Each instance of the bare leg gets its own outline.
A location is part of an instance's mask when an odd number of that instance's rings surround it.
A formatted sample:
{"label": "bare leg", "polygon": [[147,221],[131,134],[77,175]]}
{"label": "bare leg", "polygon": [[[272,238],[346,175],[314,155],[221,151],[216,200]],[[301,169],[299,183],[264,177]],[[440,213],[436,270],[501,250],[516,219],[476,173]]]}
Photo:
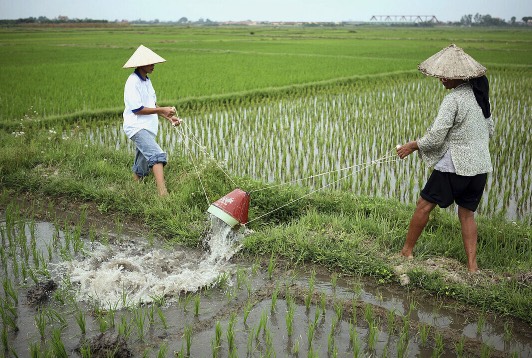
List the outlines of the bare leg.
{"label": "bare leg", "polygon": [[429,215],[436,205],[420,197],[417,203],[416,208],[411,220],[404,245],[400,254],[408,258],[413,258],[413,250],[416,243],[427,223],[429,219]]}
{"label": "bare leg", "polygon": [[163,165],[162,163],[156,163],[152,168],[153,173],[155,178],[157,189],[160,196],[164,196],[168,195],[168,193],[166,187],[164,178]]}
{"label": "bare leg", "polygon": [[477,226],[475,221],[474,212],[459,206],[458,209],[458,214],[461,225],[461,227],[463,242],[467,258],[467,265],[469,272],[476,272],[478,269],[476,258],[477,240]]}

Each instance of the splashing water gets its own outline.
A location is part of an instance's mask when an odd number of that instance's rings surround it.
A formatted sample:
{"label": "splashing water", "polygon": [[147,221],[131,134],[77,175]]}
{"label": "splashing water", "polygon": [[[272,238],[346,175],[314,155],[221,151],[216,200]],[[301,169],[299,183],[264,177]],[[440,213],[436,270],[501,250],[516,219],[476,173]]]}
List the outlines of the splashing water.
{"label": "splashing water", "polygon": [[228,261],[240,247],[239,242],[245,234],[242,230],[233,230],[221,220],[211,215],[209,219],[209,228],[206,233],[205,242],[209,252],[198,252],[192,249],[182,248],[170,250],[149,247],[144,240],[127,238],[115,244],[104,245],[99,243],[94,244],[91,251],[81,258],[59,263],[53,271],[55,275],[69,276],[71,281],[78,289],[78,300],[83,301],[96,301],[99,305],[118,309],[135,303],[149,303],[160,297],[165,297],[169,302],[184,292],[194,292],[203,287],[209,287],[216,283],[221,275],[230,271],[232,266]]}

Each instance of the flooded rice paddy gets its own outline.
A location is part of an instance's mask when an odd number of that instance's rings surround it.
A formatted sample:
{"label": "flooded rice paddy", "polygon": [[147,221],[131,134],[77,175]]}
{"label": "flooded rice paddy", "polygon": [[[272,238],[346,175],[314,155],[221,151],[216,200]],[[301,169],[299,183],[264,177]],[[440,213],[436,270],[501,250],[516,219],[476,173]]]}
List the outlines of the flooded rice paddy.
{"label": "flooded rice paddy", "polygon": [[425,356],[452,357],[457,356],[528,357],[532,355],[532,334],[530,326],[519,321],[462,308],[389,285],[382,285],[356,277],[343,277],[316,267],[288,268],[274,257],[247,259],[235,254],[246,231],[232,231],[215,218],[207,218],[204,250],[157,244],[148,237],[120,230],[84,232],[80,227],[26,219],[10,214],[3,214],[0,225],[1,241],[2,285],[0,292],[2,327],[2,354],[6,356],[31,356],[152,357],[186,356],[195,357],[351,357],[355,356],[396,357]]}
{"label": "flooded rice paddy", "polygon": [[[169,155],[192,155],[201,159],[210,158],[224,165],[231,175],[248,176],[265,182],[291,183],[312,188],[325,188],[350,191],[357,195],[377,196],[396,199],[406,203],[415,203],[430,171],[415,154],[402,161],[395,159],[380,163],[374,162],[378,159],[395,154],[395,146],[422,136],[436,116],[439,103],[446,93],[435,79],[426,78],[391,82],[384,87],[371,85],[361,88],[338,88],[327,93],[303,94],[299,97],[273,100],[241,105],[229,104],[222,109],[207,107],[182,115],[184,121],[181,127],[162,126],[158,140]],[[489,216],[500,215],[512,220],[532,221],[532,146],[530,142],[530,85],[525,76],[507,74],[490,76],[495,133],[490,146],[494,171],[489,175],[486,190],[478,212]],[[79,132],[72,138],[117,149],[133,150],[119,123],[115,126],[98,127]]]}

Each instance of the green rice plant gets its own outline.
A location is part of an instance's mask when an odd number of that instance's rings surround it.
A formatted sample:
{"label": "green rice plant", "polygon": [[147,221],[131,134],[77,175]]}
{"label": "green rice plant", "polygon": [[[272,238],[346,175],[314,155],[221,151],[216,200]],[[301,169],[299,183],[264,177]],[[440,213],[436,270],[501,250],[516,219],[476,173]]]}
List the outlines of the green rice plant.
{"label": "green rice plant", "polygon": [[237,280],[236,279],[237,284],[237,288],[240,289],[242,288],[242,284],[246,282],[247,278],[247,277],[246,273],[244,269],[240,267],[238,267],[236,272],[236,276]]}
{"label": "green rice plant", "polygon": [[428,338],[430,331],[430,325],[425,324],[421,324],[419,327],[419,335],[421,340],[421,344],[424,346],[426,346],[428,339]]}
{"label": "green rice plant", "polygon": [[10,299],[16,307],[18,304],[18,291],[13,287],[13,283],[12,282],[9,278],[5,277],[2,283],[2,285],[6,299]]}
{"label": "green rice plant", "polygon": [[461,336],[459,340],[454,343],[455,352],[457,357],[464,357],[464,351],[465,341],[465,337],[463,336]]}
{"label": "green rice plant", "polygon": [[139,340],[142,342],[144,341],[145,329],[145,313],[144,309],[141,308],[143,307],[137,307],[133,312],[133,319],[136,327]]}
{"label": "green rice plant", "polygon": [[486,317],[484,313],[480,313],[482,314],[479,314],[477,324],[477,333],[479,336],[482,332],[482,331],[484,328],[486,320]]}
{"label": "green rice plant", "polygon": [[1,338],[2,345],[5,352],[9,351],[10,346],[9,345],[8,332],[7,327],[6,325],[2,325]]}
{"label": "green rice plant", "polygon": [[276,262],[275,257],[273,251],[272,253],[269,260],[268,267],[268,279],[271,280],[272,280],[273,276],[273,272],[275,268]]}
{"label": "green rice plant", "polygon": [[161,323],[162,324],[164,329],[167,329],[168,327],[167,321],[164,313],[161,308],[162,307],[157,306],[157,314]]}
{"label": "green rice plant", "polygon": [[288,307],[287,312],[285,316],[285,320],[287,329],[287,333],[288,337],[291,337],[293,333],[294,314],[295,310],[295,305],[292,300],[286,302]]}
{"label": "green rice plant", "polygon": [[272,293],[271,300],[271,312],[275,312],[276,310],[277,300],[279,291],[279,287],[276,283],[276,285]]}
{"label": "green rice plant", "polygon": [[378,339],[378,327],[375,321],[369,324],[368,338],[367,342],[368,346],[369,351],[374,351],[375,349],[376,343]]}
{"label": "green rice plant", "polygon": [[409,341],[407,332],[401,332],[397,345],[397,357],[405,357],[406,353],[407,353]]}
{"label": "green rice plant", "polygon": [[76,313],[75,315],[75,319],[80,329],[82,335],[85,335],[86,333],[86,318],[84,312],[80,309],[78,308]]}
{"label": "green rice plant", "polygon": [[341,301],[334,303],[334,307],[337,319],[338,319],[338,321],[342,320],[344,307],[342,302]]}
{"label": "green rice plant", "polygon": [[228,347],[229,351],[233,351],[236,348],[235,343],[235,336],[234,327],[236,319],[236,314],[232,313],[228,324],[226,336],[228,344]]}
{"label": "green rice plant", "polygon": [[39,310],[35,316],[34,315],[35,324],[42,340],[45,340],[46,329],[48,324],[47,315],[45,311],[43,310]]}
{"label": "green rice plant", "polygon": [[395,327],[396,319],[395,321],[396,315],[395,316],[395,311],[394,309],[392,310],[388,310],[387,313],[387,325],[388,333],[391,334],[395,331]]}
{"label": "green rice plant", "polygon": [[29,348],[29,356],[32,358],[38,358],[42,356],[41,353],[41,349],[40,344],[39,344],[35,342],[31,342]]}
{"label": "green rice plant", "polygon": [[[215,327],[215,336],[211,344],[212,348],[212,356],[214,357],[218,357],[219,352],[221,348],[222,340],[222,330],[221,325],[219,321],[217,321]],[[254,335],[249,335],[252,336]]]}
{"label": "green rice plant", "polygon": [[300,351],[300,340],[298,339],[297,338],[291,350],[293,355],[298,355]]}
{"label": "green rice plant", "polygon": [[324,292],[323,291],[320,295],[320,307],[323,314],[325,315],[327,302],[326,296]]}
{"label": "green rice plant", "polygon": [[364,307],[364,317],[369,326],[375,319],[374,314],[374,310],[372,305],[368,303],[366,303]]}
{"label": "green rice plant", "polygon": [[353,356],[355,357],[359,357],[360,355],[361,348],[360,343],[360,339],[359,339],[355,324],[350,324],[350,328],[349,332],[350,338],[350,343],[352,347],[353,351]]}
{"label": "green rice plant", "polygon": [[333,272],[331,275],[331,284],[333,291],[336,291],[338,275],[336,272]]}
{"label": "green rice plant", "polygon": [[61,337],[61,331],[59,328],[55,328],[52,330],[51,341],[51,345],[54,356],[54,357],[63,358],[68,358],[68,355],[65,347]]}
{"label": "green rice plant", "polygon": [[356,299],[353,299],[351,303],[351,308],[352,312],[351,313],[351,317],[352,323],[356,325],[357,321],[357,303]]}
{"label": "green rice plant", "polygon": [[200,294],[196,294],[194,300],[194,316],[197,317],[199,316],[200,306],[200,301],[201,299]]}
{"label": "green rice plant", "polygon": [[117,330],[119,335],[122,336],[127,339],[130,335],[132,331],[133,325],[129,324],[125,316],[121,316],[121,320]]}
{"label": "green rice plant", "polygon": [[184,339],[186,343],[186,356],[189,357],[190,357],[190,353],[192,340],[192,329],[190,326],[186,326],[184,330]]}
{"label": "green rice plant", "polygon": [[436,331],[434,334],[434,341],[435,346],[433,350],[432,356],[435,357],[439,357],[443,354],[444,350],[443,336],[442,335],[440,332]]}
{"label": "green rice plant", "polygon": [[106,332],[109,328],[109,324],[107,320],[105,315],[99,313],[98,318],[99,331],[102,333]]}
{"label": "green rice plant", "polygon": [[310,349],[312,346],[313,341],[315,333],[316,328],[316,324],[314,322],[310,322],[307,329],[307,336],[308,348]]}
{"label": "green rice plant", "polygon": [[480,356],[482,358],[488,358],[490,357],[492,352],[492,348],[484,342],[482,342]]}
{"label": "green rice plant", "polygon": [[509,342],[511,339],[513,335],[512,329],[509,321],[505,321],[504,326],[504,330],[503,339],[507,342]]}
{"label": "green rice plant", "polygon": [[151,326],[152,325],[155,323],[155,305],[151,304],[147,309],[148,324]]}
{"label": "green rice plant", "polygon": [[254,335],[252,334],[248,334],[247,345],[247,352],[249,356],[253,350]]}
{"label": "green rice plant", "polygon": [[157,358],[166,358],[167,356],[168,349],[168,345],[165,343],[163,344],[162,344],[157,353]]}
{"label": "green rice plant", "polygon": [[243,321],[244,325],[247,325],[247,319],[253,307],[253,305],[252,301],[248,299],[244,308],[243,317]]}
{"label": "green rice plant", "polygon": [[255,337],[258,341],[261,330],[264,333],[266,331],[268,320],[268,316],[266,311],[262,311],[259,323],[256,332]]}

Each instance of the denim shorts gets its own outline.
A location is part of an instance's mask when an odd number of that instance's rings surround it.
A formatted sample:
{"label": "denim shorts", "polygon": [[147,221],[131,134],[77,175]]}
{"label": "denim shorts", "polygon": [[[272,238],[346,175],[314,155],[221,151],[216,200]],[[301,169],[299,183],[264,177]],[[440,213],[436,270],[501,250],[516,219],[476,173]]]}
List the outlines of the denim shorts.
{"label": "denim shorts", "polygon": [[167,160],[167,155],[155,141],[155,135],[145,129],[141,130],[131,137],[136,146],[136,152],[135,159],[132,170],[136,175],[142,178],[149,174],[154,164],[161,163],[166,166]]}

